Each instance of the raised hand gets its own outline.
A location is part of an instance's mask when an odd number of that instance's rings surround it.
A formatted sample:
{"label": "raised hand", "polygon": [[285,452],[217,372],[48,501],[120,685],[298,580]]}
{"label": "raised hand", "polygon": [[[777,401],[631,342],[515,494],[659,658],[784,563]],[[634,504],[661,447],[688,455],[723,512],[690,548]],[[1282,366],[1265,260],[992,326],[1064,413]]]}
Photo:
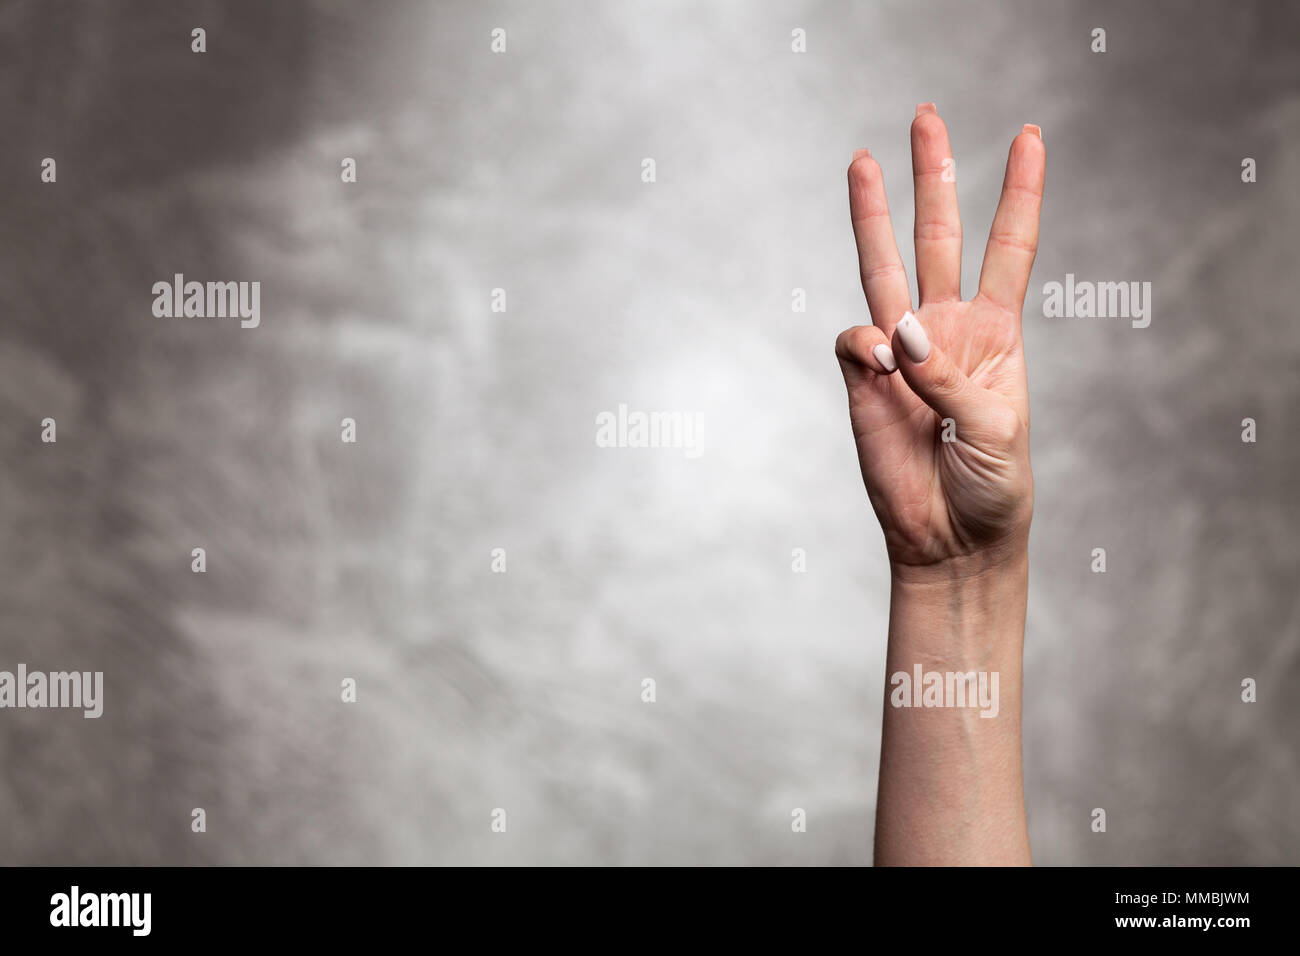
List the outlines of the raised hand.
{"label": "raised hand", "polygon": [[881,169],[867,149],[856,152],[848,172],[851,215],[862,281],[873,324],[846,329],[835,345],[848,391],[851,423],[868,495],[884,531],[891,562],[897,568],[928,566],[954,559],[1024,548],[1034,501],[1028,439],[1029,410],[1020,314],[1036,252],[1046,153],[1038,127],[1028,126],[1012,141],[1001,195],[974,298],[963,301],[961,293],[962,236],[952,158],[947,129],[932,103],[920,105],[911,129],[915,203],[915,252],[920,305],[913,311],[907,278],[893,233]]}

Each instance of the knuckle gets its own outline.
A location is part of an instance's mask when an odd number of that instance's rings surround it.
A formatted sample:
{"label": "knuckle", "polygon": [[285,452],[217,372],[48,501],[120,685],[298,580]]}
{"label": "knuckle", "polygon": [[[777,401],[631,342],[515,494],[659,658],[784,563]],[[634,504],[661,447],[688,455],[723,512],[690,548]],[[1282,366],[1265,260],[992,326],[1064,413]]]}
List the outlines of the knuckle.
{"label": "knuckle", "polygon": [[904,274],[904,270],[900,260],[895,259],[881,264],[862,268],[860,272],[864,284],[869,284],[881,279],[892,278]]}
{"label": "knuckle", "polygon": [[1025,432],[1024,426],[1018,414],[1008,408],[1000,411],[991,418],[987,426],[990,439],[1000,447],[1013,447],[1019,444]]}
{"label": "knuckle", "polygon": [[1011,250],[1032,255],[1036,254],[1036,242],[1018,233],[1009,231],[998,231],[990,234],[989,240],[990,244],[1002,247]]}
{"label": "knuckle", "polygon": [[856,326],[843,330],[837,337],[835,343],[835,352],[838,357],[845,358],[852,358],[854,342],[862,326]]}
{"label": "knuckle", "polygon": [[916,240],[928,242],[962,240],[962,233],[960,225],[944,220],[917,220],[914,229],[914,236]]}
{"label": "knuckle", "polygon": [[873,347],[885,341],[883,333],[874,325],[859,325],[847,329],[840,333],[836,342],[836,354],[842,358],[851,359],[858,362],[865,363]]}
{"label": "knuckle", "polygon": [[952,395],[961,390],[965,383],[964,375],[950,362],[943,362],[934,370],[931,382],[932,388],[944,394]]}

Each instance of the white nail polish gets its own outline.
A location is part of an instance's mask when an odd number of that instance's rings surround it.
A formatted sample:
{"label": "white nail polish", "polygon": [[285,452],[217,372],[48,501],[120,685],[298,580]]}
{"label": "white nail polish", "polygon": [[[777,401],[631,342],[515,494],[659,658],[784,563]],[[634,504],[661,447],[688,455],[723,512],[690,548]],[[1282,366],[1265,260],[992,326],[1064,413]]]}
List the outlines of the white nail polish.
{"label": "white nail polish", "polygon": [[897,367],[897,362],[891,349],[887,346],[883,344],[877,344],[872,351],[874,356],[887,372],[893,372]]}
{"label": "white nail polish", "polygon": [[897,329],[902,346],[909,359],[915,363],[922,363],[927,359],[930,353],[930,345],[927,335],[919,322],[910,310],[904,313],[897,326]]}

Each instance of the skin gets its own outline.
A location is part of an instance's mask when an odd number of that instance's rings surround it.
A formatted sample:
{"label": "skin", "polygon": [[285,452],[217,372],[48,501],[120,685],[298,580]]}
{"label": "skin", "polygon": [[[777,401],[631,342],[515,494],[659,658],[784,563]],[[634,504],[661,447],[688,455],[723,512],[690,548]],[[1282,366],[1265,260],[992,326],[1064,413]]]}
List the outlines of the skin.
{"label": "skin", "polygon": [[[876,822],[876,864],[1029,864],[1030,858],[1022,785],[1020,715],[1021,671],[1028,578],[1027,542],[1034,498],[1029,453],[1029,406],[1020,316],[1036,251],[1045,166],[1042,133],[1030,125],[1013,140],[976,294],[964,302],[961,293],[962,235],[955,182],[944,181],[945,161],[952,156],[946,127],[931,103],[920,105],[911,132],[915,202],[915,247],[920,304],[915,310],[891,223],[881,168],[865,149],[857,152],[849,168],[850,207],[863,285],[873,323],[843,331],[835,344],[848,395],[851,424],[867,493],[883,530],[892,572],[887,676],[902,671],[995,671],[1000,675],[998,716],[982,719],[977,708],[892,707],[887,684]],[[911,357],[896,326],[910,309],[931,347],[921,361]]]}

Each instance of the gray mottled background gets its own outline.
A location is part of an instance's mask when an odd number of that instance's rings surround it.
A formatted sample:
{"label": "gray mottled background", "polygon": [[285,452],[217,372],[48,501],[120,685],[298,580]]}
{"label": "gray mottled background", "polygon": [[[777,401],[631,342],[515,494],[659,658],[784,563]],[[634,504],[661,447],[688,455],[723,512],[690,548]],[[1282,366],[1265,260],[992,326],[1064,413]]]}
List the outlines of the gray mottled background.
{"label": "gray mottled background", "polygon": [[[341,2],[64,4],[31,0],[0,6],[0,669],[103,669],[105,717],[58,711],[0,711],[0,863],[866,863],[870,860],[888,602],[883,544],[860,483],[832,340],[865,317],[847,211],[845,169],[855,146],[869,146],[884,165],[900,238],[912,232],[907,129],[917,101],[935,99],[952,132],[967,239],[966,289],[973,289],[1010,139],[1025,121],[1042,124],[1049,160],[1041,250],[1026,309],[1037,491],[1026,671],[1026,789],[1036,861],[1047,864],[1300,863],[1300,516],[1297,512],[1300,243],[1300,11],[1296,4],[794,3],[345,4]],[[262,281],[262,327],[152,317],[152,284],[172,277]],[[1042,283],[1065,276],[1154,283],[1153,324],[1042,318]],[[595,447],[595,414],[618,405],[703,413],[705,455]],[[358,159],[359,183],[340,183],[343,156]],[[208,53],[190,53],[191,27],[207,28]],[[1107,548],[1109,573],[1089,572],[1092,548]],[[1240,702],[1242,678],[1258,679],[1259,703]],[[340,442],[342,417],[358,420],[358,444]],[[1089,52],[1094,26],[1108,29],[1108,53]],[[1107,808],[1108,833],[1090,832],[1091,808]],[[1239,181],[1244,156],[1258,160],[1258,184]],[[808,833],[790,833],[791,808],[808,811]],[[1245,416],[1259,421],[1258,444],[1239,441]],[[57,184],[39,182],[44,156],[57,158]],[[58,420],[58,444],[39,441],[45,416]],[[509,811],[506,835],[488,829],[494,807]],[[210,570],[191,574],[190,549],[202,546]],[[190,833],[193,807],[207,810],[208,833]],[[658,702],[640,702],[641,678],[657,680]],[[496,26],[507,29],[508,53],[488,51]],[[642,158],[657,159],[658,182],[640,182]],[[508,313],[488,309],[494,287],[507,289]],[[360,701],[341,703],[340,680],[352,676]],[[789,51],[793,28],[807,30],[808,53]],[[808,312],[791,312],[792,288],[807,289]],[[808,573],[791,573],[792,549],[807,550]],[[496,547],[508,550],[508,573],[489,571]]]}

